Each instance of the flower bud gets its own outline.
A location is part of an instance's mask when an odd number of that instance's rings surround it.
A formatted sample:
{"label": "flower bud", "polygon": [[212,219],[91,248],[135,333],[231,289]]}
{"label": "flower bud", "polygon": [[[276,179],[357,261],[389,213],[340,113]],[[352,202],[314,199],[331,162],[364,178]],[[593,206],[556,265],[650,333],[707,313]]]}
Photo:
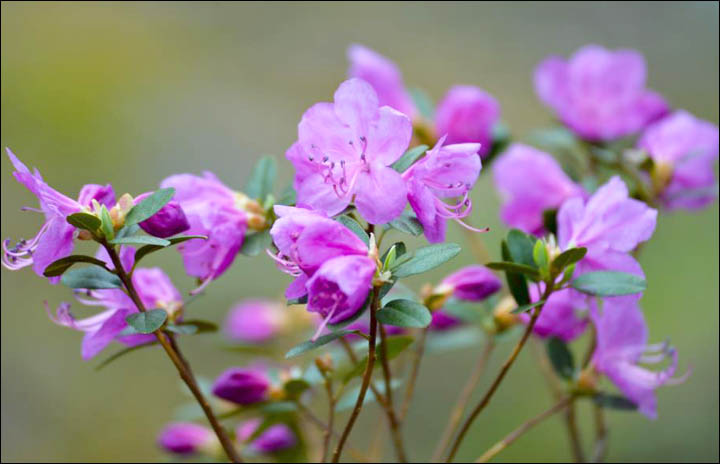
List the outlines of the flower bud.
{"label": "flower bud", "polygon": [[486,267],[479,265],[471,265],[465,267],[446,277],[437,288],[442,289],[446,292],[452,289],[452,295],[456,298],[467,301],[481,301],[496,292],[501,288],[501,281]]}
{"label": "flower bud", "polygon": [[[149,234],[157,237],[164,238],[172,236],[190,229],[190,225],[186,216],[182,208],[178,202],[171,200],[152,216],[139,224],[142,229]],[[134,200],[136,205],[151,193],[143,193]]]}
{"label": "flower bud", "polygon": [[500,301],[493,311],[493,316],[497,333],[500,333],[521,322],[521,318],[517,315],[510,312],[517,306],[514,300],[511,296],[507,296],[500,300]]}
{"label": "flower bud", "polygon": [[211,430],[206,427],[197,424],[186,422],[178,422],[167,425],[158,437],[158,445],[169,452],[183,455],[192,454],[205,450],[210,450],[216,442],[215,436]]}
{"label": "flower bud", "polygon": [[[288,426],[282,423],[278,423],[269,427],[265,430],[254,440],[247,445],[249,449],[257,453],[269,454],[289,448],[293,447],[297,442],[296,436]],[[244,442],[251,438],[260,425],[260,419],[253,419],[243,423],[236,428],[236,436],[239,442]]]}
{"label": "flower bud", "polygon": [[263,401],[267,399],[271,384],[266,374],[258,369],[242,368],[230,368],[223,372],[214,383],[212,393],[218,397],[237,404],[246,405]]}

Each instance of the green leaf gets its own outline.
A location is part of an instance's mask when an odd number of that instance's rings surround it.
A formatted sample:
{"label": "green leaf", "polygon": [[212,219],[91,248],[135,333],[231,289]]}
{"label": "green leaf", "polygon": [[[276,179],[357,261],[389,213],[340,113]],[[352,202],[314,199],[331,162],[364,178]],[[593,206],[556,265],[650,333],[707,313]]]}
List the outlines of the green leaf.
{"label": "green leaf", "polygon": [[585,257],[588,249],[581,247],[577,248],[572,248],[563,252],[554,259],[551,264],[551,271],[553,276],[559,275],[566,267],[576,263]]}
{"label": "green leaf", "polygon": [[161,328],[167,319],[168,316],[166,311],[162,309],[155,309],[144,312],[135,313],[126,317],[127,322],[137,333],[144,334],[150,334]]}
{"label": "green leaf", "polygon": [[289,398],[296,398],[300,396],[304,391],[308,390],[311,386],[308,382],[304,380],[299,378],[295,378],[288,381],[284,383],[283,388]]}
{"label": "green leaf", "polygon": [[417,218],[406,214],[402,214],[402,215],[388,223],[388,226],[400,231],[414,236],[418,236],[422,234],[424,230],[423,226]]}
{"label": "green leaf", "polygon": [[46,267],[43,273],[44,277],[53,277],[60,276],[72,266],[77,263],[86,263],[93,264],[105,268],[105,263],[101,260],[88,256],[80,255],[71,255],[55,261]]}
{"label": "green leaf", "polygon": [[196,326],[190,325],[182,325],[168,324],[165,328],[167,331],[183,335],[191,335],[197,333],[198,329]]}
{"label": "green leaf", "polygon": [[393,271],[393,275],[398,278],[402,278],[422,273],[428,271],[441,265],[453,258],[461,251],[461,247],[453,243],[443,243],[441,244],[436,244],[424,247],[417,250],[412,257],[405,262],[398,265],[397,262]]}
{"label": "green leaf", "polygon": [[111,240],[114,238],[114,226],[108,210],[106,206],[103,204],[100,210],[101,226],[102,232],[106,239]]}
{"label": "green leaf", "polygon": [[353,333],[357,333],[359,331],[347,330],[339,330],[339,331],[318,337],[314,342],[310,340],[302,343],[292,348],[285,354],[285,358],[288,359],[295,357],[306,352],[327,344],[346,335]]}
{"label": "green leaf", "polygon": [[426,152],[429,147],[426,145],[419,145],[408,150],[394,163],[393,163],[391,167],[398,172],[401,173],[405,171],[418,159]]}
{"label": "green leaf", "polygon": [[346,215],[341,215],[335,219],[349,229],[367,245],[369,244],[369,237],[362,226],[356,221],[350,217]]}
{"label": "green leaf", "polygon": [[533,251],[536,239],[517,229],[513,229],[508,232],[507,241],[508,249],[510,253],[511,261],[529,266],[534,268],[535,264],[533,256]]}
{"label": "green leaf", "polygon": [[145,198],[131,209],[127,214],[125,218],[125,226],[127,227],[142,222],[151,217],[156,213],[171,200],[175,192],[175,188],[167,188],[163,189],[159,189]]}
{"label": "green leaf", "polygon": [[[388,337],[386,339],[387,346],[386,347],[388,361],[393,359],[396,357],[412,344],[413,338],[409,336],[400,335]],[[366,368],[368,361],[368,355],[358,362],[350,371],[344,375],[343,380],[346,384],[355,377],[363,374]],[[376,348],[376,360],[374,364],[374,368],[379,367],[383,361],[382,351],[379,345]]]}
{"label": "green leaf", "polygon": [[501,261],[503,262],[491,262],[486,264],[486,268],[487,267],[494,270],[498,270],[508,272],[519,274],[523,274],[535,279],[539,279],[540,275],[539,271],[535,268],[526,265],[513,262]]}
{"label": "green leaf", "polygon": [[[526,280],[523,274],[509,271],[506,271],[506,280],[511,293],[518,305],[522,306],[530,303],[530,298]],[[501,243],[502,258],[506,260],[512,259],[511,258],[507,243],[504,239]]]}
{"label": "green leaf", "polygon": [[260,231],[246,236],[240,251],[243,254],[247,256],[256,256],[269,247],[271,243],[271,237],[268,231]]}
{"label": "green leaf", "polygon": [[423,305],[415,301],[404,299],[397,299],[391,301],[376,313],[376,317],[378,321],[386,325],[401,327],[423,328],[429,326],[432,317],[428,309]]}
{"label": "green leaf", "polygon": [[101,227],[102,221],[98,217],[93,214],[85,212],[79,212],[67,216],[66,221],[70,224],[77,228],[87,230],[94,233]]}
{"label": "green leaf", "polygon": [[602,393],[599,393],[593,396],[593,401],[598,405],[602,407],[607,408],[619,410],[637,410],[637,405],[630,400],[624,397],[619,395]]}
{"label": "green leaf", "polygon": [[544,304],[547,300],[540,300],[535,302],[519,306],[511,311],[512,314],[518,314],[526,312],[534,308]]}
{"label": "green leaf", "polygon": [[423,117],[431,121],[434,117],[434,106],[432,101],[429,96],[424,90],[417,88],[409,88],[408,91],[416,107],[422,116]]}
{"label": "green leaf", "polygon": [[245,188],[245,192],[249,197],[262,200],[268,195],[272,193],[273,187],[277,174],[277,164],[275,158],[267,155],[258,160],[254,166]]}
{"label": "green leaf", "polygon": [[162,248],[169,246],[172,243],[168,240],[148,235],[137,235],[128,237],[116,238],[109,241],[110,244],[117,245],[149,245],[156,246]]}
{"label": "green leaf", "polygon": [[533,258],[534,262],[539,269],[546,269],[548,265],[549,258],[547,250],[545,243],[541,240],[537,240],[533,248]]}
{"label": "green leaf", "polygon": [[107,358],[95,367],[94,370],[98,371],[102,369],[114,361],[120,358],[125,355],[140,349],[158,344],[157,340],[148,343],[127,347],[115,353]]}
{"label": "green leaf", "polygon": [[125,226],[118,230],[115,235],[115,239],[133,236],[137,234],[140,230],[140,225],[134,224],[129,226]]}
{"label": "green leaf", "polygon": [[[147,245],[138,249],[135,254],[135,264],[137,264],[141,259],[147,255],[167,247],[165,246],[157,245]],[[185,236],[175,236],[166,240],[170,243],[167,246],[173,246],[184,242],[188,240],[195,239],[206,239],[209,237],[202,235],[189,235]]]}
{"label": "green leaf", "polygon": [[93,266],[75,269],[71,269],[62,275],[61,282],[67,287],[75,289],[102,289],[119,288],[122,286],[122,282],[118,276],[102,267]]}
{"label": "green leaf", "polygon": [[194,327],[195,329],[194,333],[209,333],[218,331],[218,325],[210,321],[203,320],[199,319],[189,319],[175,324],[176,327]]}
{"label": "green leaf", "polygon": [[609,296],[617,296],[635,294],[643,292],[646,288],[646,283],[644,279],[636,275],[622,272],[612,271],[597,271],[583,274],[572,281],[571,286],[577,290],[587,294],[604,297]]}
{"label": "green leaf", "polygon": [[575,369],[573,356],[565,343],[560,338],[553,337],[548,340],[546,347],[548,356],[555,371],[559,376],[568,380],[572,379],[575,373]]}

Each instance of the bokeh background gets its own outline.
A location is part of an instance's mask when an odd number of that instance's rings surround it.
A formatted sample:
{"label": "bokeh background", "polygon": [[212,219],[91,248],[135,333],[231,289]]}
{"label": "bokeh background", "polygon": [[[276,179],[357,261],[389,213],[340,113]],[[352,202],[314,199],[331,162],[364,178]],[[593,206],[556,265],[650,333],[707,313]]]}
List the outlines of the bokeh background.
{"label": "bokeh background", "polygon": [[[9,146],[29,165],[38,167],[51,184],[73,196],[84,182],[113,183],[117,193],[148,191],[170,173],[212,170],[233,187],[242,188],[254,159],[268,153],[281,160],[281,184],[288,183],[292,173],[282,154],[293,141],[301,113],[314,102],[328,100],[346,72],[345,49],[352,42],[361,42],[396,60],[408,84],[423,88],[437,101],[452,83],[477,84],[494,94],[502,104],[503,118],[518,137],[552,121],[533,93],[530,72],[547,53],[567,54],[585,43],[637,48],[647,57],[650,85],[678,107],[718,123],[718,3],[377,3],[371,4],[279,3],[2,3],[2,146]],[[51,324],[42,306],[45,299],[53,306],[70,297],[68,289],[51,286],[28,270],[11,273],[2,269],[2,461],[135,461],[163,459],[153,442],[157,432],[184,398],[172,367],[159,350],[140,351],[99,372],[79,358],[80,334]],[[718,461],[718,204],[702,212],[661,215],[655,235],[641,256],[650,287],[642,302],[654,341],[671,337],[680,352],[682,370],[692,365],[694,375],[684,384],[659,391],[659,419],[651,422],[639,414],[609,413],[611,461]],[[413,409],[408,421],[406,436],[413,459],[427,458],[479,348],[426,359]],[[485,414],[474,426],[459,458],[472,459],[522,421],[547,407],[551,401],[528,349]],[[221,321],[233,301],[250,296],[280,297],[287,281],[266,258],[242,258],[190,309],[192,316]],[[554,418],[533,431],[499,457],[509,461],[567,460],[570,456],[562,421]],[[34,198],[12,179],[10,165],[3,154],[0,164],[2,184],[2,237],[29,237],[41,223],[35,214],[18,212],[21,205],[34,205]],[[245,356],[221,350],[220,335],[184,339],[185,350],[198,373],[212,378],[227,366],[247,363]],[[494,229],[482,238],[494,249],[505,230],[497,218],[498,201],[489,176],[483,176],[474,193],[474,222]],[[192,288],[176,253],[169,252],[153,261],[166,267],[183,292]],[[355,444],[368,440],[378,414],[369,407],[352,437]],[[589,408],[579,408],[589,445]],[[463,243],[462,233],[453,228],[448,239]],[[472,257],[465,253],[452,266],[471,263]],[[438,279],[448,266],[431,275]]]}

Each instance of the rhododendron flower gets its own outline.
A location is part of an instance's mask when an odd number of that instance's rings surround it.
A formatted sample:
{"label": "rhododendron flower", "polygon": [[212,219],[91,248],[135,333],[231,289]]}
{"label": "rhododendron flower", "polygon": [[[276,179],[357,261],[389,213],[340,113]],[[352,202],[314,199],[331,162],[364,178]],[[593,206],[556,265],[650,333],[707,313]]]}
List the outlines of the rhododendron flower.
{"label": "rhododendron flower", "polygon": [[266,400],[271,386],[271,382],[265,371],[259,368],[230,368],[223,372],[216,380],[213,386],[212,391],[214,395],[225,400],[241,405],[247,405],[260,402]]}
{"label": "rhododendron flower", "polygon": [[[149,234],[157,237],[166,238],[186,231],[191,227],[182,208],[178,202],[171,200],[152,216],[139,224],[142,229]],[[149,192],[140,195],[133,200],[136,205],[152,193]]]}
{"label": "rhododendron flower", "polygon": [[[268,454],[290,448],[296,445],[297,441],[296,434],[285,424],[279,423],[270,426],[258,435],[253,441],[248,444],[248,448],[255,453]],[[236,430],[237,441],[244,442],[250,439],[261,423],[260,419],[251,419],[239,425]]]}
{"label": "rhododendron flower", "polygon": [[[481,302],[502,288],[502,282],[486,267],[479,265],[471,265],[460,269],[444,278],[433,291],[436,296],[452,297],[458,300],[472,302]],[[462,321],[441,308],[432,312],[431,330],[446,330],[460,325]]]}
{"label": "rhododendron flower", "polygon": [[217,440],[212,430],[204,426],[188,422],[175,422],[167,425],[158,437],[158,445],[167,451],[172,453],[184,455],[194,454],[204,450],[208,450],[212,448],[217,444]]}
{"label": "rhododendron flower", "polygon": [[623,50],[611,51],[596,45],[589,45],[580,49],[567,61],[558,56],[547,57],[536,69],[534,79],[536,92],[541,100],[554,110],[560,120],[582,138],[597,141],[613,140],[640,131],[650,123],[666,114],[669,109],[662,97],[646,88],[646,65],[643,56],[635,50]]}
{"label": "rhododendron flower", "polygon": [[587,271],[604,270],[611,270],[643,275],[642,270],[637,262],[630,254],[638,245],[651,237],[656,225],[657,210],[650,208],[643,202],[629,198],[626,184],[618,177],[613,177],[596,191],[586,202],[580,197],[571,198],[563,203],[557,214],[558,242],[561,251],[574,247],[587,247],[587,255],[577,264],[575,276]]}
{"label": "rhododendron flower", "polygon": [[[42,213],[45,217],[45,222],[35,237],[29,240],[21,240],[11,247],[9,240],[3,241],[3,251],[2,264],[13,271],[31,265],[36,274],[42,276],[46,267],[57,260],[70,255],[74,247],[74,241],[78,234],[77,229],[66,221],[68,215],[92,209],[92,200],[111,208],[115,203],[115,197],[112,187],[93,184],[86,185],[82,188],[76,201],[56,191],[45,182],[37,169],[32,172],[7,148],[7,154],[15,169],[13,176],[37,197],[40,203],[40,209],[26,208],[25,209]],[[50,277],[50,283],[57,283],[61,277]]]}
{"label": "rhododendron flower", "polygon": [[[432,243],[444,242],[447,219],[453,219],[468,229],[484,233],[487,229],[475,229],[463,223],[461,219],[469,215],[472,209],[469,193],[476,181],[481,168],[481,162],[478,156],[479,144],[459,144],[443,146],[445,136],[438,141],[434,148],[428,151],[424,157],[415,163],[402,175],[407,185],[408,199],[424,229],[427,240]],[[447,204],[444,199],[455,198],[455,203]]]}
{"label": "rhododendron flower", "polygon": [[315,337],[319,335],[326,323],[337,323],[352,317],[363,305],[368,295],[376,268],[376,261],[368,256],[369,252],[368,246],[345,226],[316,212],[300,208],[276,206],[275,211],[279,217],[269,232],[278,250],[278,255],[272,255],[282,270],[296,278],[285,293],[287,298],[298,298],[307,294],[308,298],[307,310],[321,315],[325,320]]}
{"label": "rhododendron flower", "polygon": [[558,209],[565,200],[576,196],[581,197],[585,195],[584,190],[570,179],[551,155],[523,144],[513,144],[495,163],[493,167],[494,182],[502,198],[501,218],[508,225],[538,236],[546,234],[543,215],[545,211]]}
{"label": "rhododendron flower", "polygon": [[436,331],[442,331],[457,327],[462,324],[462,320],[456,317],[449,314],[445,311],[441,309],[432,312],[432,319],[430,325],[430,329]]}
{"label": "rhododendron flower", "polygon": [[[650,418],[657,418],[657,402],[654,390],[665,384],[678,381],[671,379],[676,370],[678,359],[676,350],[665,343],[648,346],[648,332],[642,312],[638,306],[636,299],[624,297],[606,298],[601,309],[593,308],[591,314],[596,330],[596,347],[592,359],[592,363],[596,370],[606,375],[622,392],[626,397],[637,405],[640,412]],[[669,366],[659,371],[652,371],[638,365],[659,363],[669,357],[671,361]]]}
{"label": "rhododendron flower", "polygon": [[[570,342],[582,334],[587,327],[589,321],[587,313],[587,299],[583,297],[578,297],[577,293],[567,289],[555,291],[550,295],[545,303],[533,329],[534,335],[543,338],[556,337],[566,342]],[[535,285],[530,285],[529,290],[532,303],[540,300],[540,292]],[[531,317],[527,312],[520,315],[522,321],[527,324]],[[539,283],[540,289],[544,291],[544,283]]]}
{"label": "rhododendron flower", "polygon": [[670,209],[681,208],[696,209],[707,205],[717,197],[717,183],[715,179],[713,166],[718,157],[718,127],[712,123],[698,119],[684,111],[678,111],[647,128],[638,143],[638,147],[646,150],[655,163],[654,179],[656,190],[661,191],[660,198],[665,206]]}
{"label": "rhododendron flower", "polygon": [[331,216],[341,212],[353,201],[361,216],[370,223],[377,224],[387,223],[401,214],[406,204],[405,187],[400,174],[390,167],[407,149],[412,133],[411,121],[403,114],[387,106],[379,106],[377,94],[368,83],[360,79],[351,79],[342,83],[335,93],[334,103],[317,103],[305,112],[298,127],[298,141],[288,151],[286,155],[296,168],[295,183],[298,204],[310,206]]}
{"label": "rhododendron flower", "polygon": [[234,341],[246,343],[260,343],[269,341],[279,333],[285,324],[284,309],[274,302],[262,300],[245,300],[234,306],[230,311],[225,322],[224,330],[228,338]]}
{"label": "rhododendron flower", "polygon": [[[55,323],[86,333],[82,342],[81,352],[83,359],[88,360],[96,355],[112,342],[116,341],[127,346],[134,346],[150,342],[156,338],[153,334],[134,334],[128,335],[123,332],[129,327],[125,319],[129,315],[139,311],[127,293],[119,289],[101,289],[78,291],[77,300],[88,306],[104,306],[105,310],[93,316],[77,320],[70,311],[70,304],[62,303],[57,310],[56,315],[49,315]],[[144,306],[149,309],[161,308],[166,310],[171,320],[177,320],[182,304],[182,297],[169,278],[160,268],[137,268],[132,275],[132,282]],[[120,256],[124,266],[132,267],[134,249],[122,246]],[[97,258],[102,259],[106,257],[106,253],[98,253]],[[112,264],[107,262],[108,267],[112,269]]]}
{"label": "rhododendron flower", "polygon": [[489,152],[492,145],[492,129],[498,123],[500,115],[500,105],[494,97],[478,87],[466,85],[452,87],[438,105],[435,116],[435,130],[437,134],[444,134],[448,137],[445,141],[449,144],[468,143],[479,143],[478,155],[483,156]]}
{"label": "rhododendron flower", "polygon": [[191,276],[197,277],[202,283],[195,293],[201,290],[212,280],[216,279],[228,269],[241,249],[248,225],[248,215],[243,207],[246,197],[224,185],[213,173],[206,172],[201,176],[186,174],[173,175],[161,183],[162,188],[175,187],[174,201],[180,204],[190,225],[187,234],[208,236],[207,240],[189,240],[178,245],[178,249],[182,255],[186,271]]}

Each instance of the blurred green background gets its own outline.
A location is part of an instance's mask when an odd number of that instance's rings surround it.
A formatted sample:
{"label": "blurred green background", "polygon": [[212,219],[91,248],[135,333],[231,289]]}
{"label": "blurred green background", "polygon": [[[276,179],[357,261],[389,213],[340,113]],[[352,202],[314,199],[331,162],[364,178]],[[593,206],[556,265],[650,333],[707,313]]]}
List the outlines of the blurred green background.
{"label": "blurred green background", "polygon": [[[346,73],[345,48],[352,42],[364,43],[397,61],[408,84],[425,88],[436,101],[455,83],[479,84],[500,100],[504,119],[520,137],[552,120],[533,94],[531,71],[547,53],[567,54],[585,43],[637,48],[648,58],[649,84],[673,104],[718,123],[718,3],[506,3],[244,4],[220,3],[2,3],[2,146],[9,146],[29,166],[37,166],[51,185],[74,196],[84,182],[113,183],[117,193],[147,191],[170,173],[213,170],[230,186],[241,188],[255,159],[269,153],[281,160],[283,185],[291,178],[290,166],[281,158],[295,137],[300,114],[315,101],[327,101]],[[53,305],[70,298],[68,289],[51,286],[27,269],[14,273],[2,270],[2,461],[138,461],[163,458],[153,443],[157,432],[184,398],[172,367],[159,350],[140,351],[99,372],[79,358],[80,334],[51,324],[43,309],[43,299]],[[654,341],[670,337],[680,351],[682,371],[692,365],[694,373],[684,385],[661,389],[657,422],[636,414],[610,413],[610,459],[634,461],[718,461],[718,204],[702,212],[663,215],[641,258],[650,287],[642,302]],[[413,459],[426,459],[446,420],[447,414],[480,348],[427,358],[405,434]],[[529,351],[524,353],[484,416],[476,422],[459,458],[472,459],[524,420],[546,408],[551,401]],[[288,281],[266,258],[242,258],[189,310],[193,316],[221,321],[232,302],[248,296],[279,297]],[[552,418],[499,456],[508,461],[568,460],[570,456],[562,421]],[[38,229],[39,216],[18,211],[36,200],[12,179],[10,165],[4,154],[0,162],[2,185],[2,237],[28,237]],[[185,338],[184,349],[198,373],[212,378],[227,366],[247,363],[247,358],[219,349],[220,335]],[[505,230],[497,218],[498,201],[489,176],[483,176],[474,193],[474,222],[494,229],[483,237],[493,252]],[[192,289],[176,253],[167,253],[152,262],[166,266],[180,289]],[[364,444],[378,420],[376,410],[366,410],[351,441]],[[586,446],[590,442],[589,407],[580,407]],[[452,228],[449,240],[463,242],[462,233]],[[451,266],[472,262],[467,253]],[[436,279],[451,269],[448,265],[431,276]],[[76,304],[76,314],[88,314]]]}

